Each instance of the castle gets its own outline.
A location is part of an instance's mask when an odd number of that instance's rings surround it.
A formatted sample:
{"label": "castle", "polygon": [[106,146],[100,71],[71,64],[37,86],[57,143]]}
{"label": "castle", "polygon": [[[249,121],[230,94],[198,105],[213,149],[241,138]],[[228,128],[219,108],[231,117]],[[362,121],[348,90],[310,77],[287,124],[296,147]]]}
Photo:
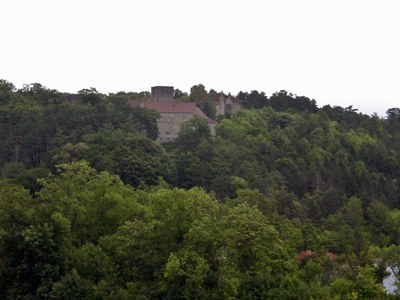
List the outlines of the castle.
{"label": "castle", "polygon": [[216,116],[225,115],[230,115],[242,109],[243,108],[240,102],[237,98],[232,96],[229,93],[226,97],[222,92],[218,93],[212,90],[211,90],[209,94],[213,103],[214,103],[216,111]]}
{"label": "castle", "polygon": [[[128,103],[131,107],[136,107],[138,106],[155,110],[160,114],[160,118],[157,119],[158,131],[158,137],[156,141],[160,143],[165,143],[174,142],[178,136],[180,129],[182,123],[191,119],[196,115],[204,119],[210,128],[212,134],[215,134],[214,125],[215,125],[215,121],[206,116],[206,114],[197,106],[195,102],[176,102],[174,99],[174,88],[171,86],[155,86],[151,88],[151,97],[141,99],[129,100]],[[226,96],[221,93],[212,92],[210,95],[215,107],[217,116],[220,115],[230,114],[242,108],[238,101],[232,96]]]}

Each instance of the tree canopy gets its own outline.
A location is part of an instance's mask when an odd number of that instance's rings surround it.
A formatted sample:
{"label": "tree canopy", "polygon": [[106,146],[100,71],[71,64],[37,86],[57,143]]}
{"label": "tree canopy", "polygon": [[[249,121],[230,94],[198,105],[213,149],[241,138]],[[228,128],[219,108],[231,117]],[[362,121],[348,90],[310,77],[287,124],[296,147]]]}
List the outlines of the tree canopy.
{"label": "tree canopy", "polygon": [[[241,92],[237,95],[245,109],[228,116],[218,118],[213,136],[204,118],[194,118],[184,123],[175,143],[161,145],[156,143],[158,114],[154,111],[125,105],[128,100],[148,96],[148,92],[122,92],[106,95],[93,88],[84,89],[73,95],[50,89],[38,83],[28,84],[19,89],[6,80],[0,80],[0,299],[396,299],[398,293],[386,294],[381,284],[390,269],[395,277],[399,277],[400,237],[400,137],[399,108],[388,108],[387,118],[364,115],[352,107],[325,106],[319,109],[314,100],[281,90],[269,96],[257,91]],[[177,101],[194,101],[213,117],[213,108],[209,92],[200,84],[192,88],[190,94],[175,90]]]}

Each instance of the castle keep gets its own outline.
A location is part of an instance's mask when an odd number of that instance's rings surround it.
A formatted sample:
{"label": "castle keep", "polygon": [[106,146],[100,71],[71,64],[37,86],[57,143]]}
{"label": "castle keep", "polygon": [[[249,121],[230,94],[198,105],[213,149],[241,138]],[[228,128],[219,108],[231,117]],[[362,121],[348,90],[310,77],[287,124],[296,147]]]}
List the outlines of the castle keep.
{"label": "castle keep", "polygon": [[151,97],[152,101],[157,102],[173,102],[174,100],[174,88],[171,86],[153,86],[155,87],[151,87]]}
{"label": "castle keep", "polygon": [[151,98],[132,100],[128,100],[128,105],[135,107],[139,106],[155,110],[160,114],[160,118],[157,120],[158,130],[158,135],[157,142],[162,143],[166,143],[175,141],[178,135],[182,123],[191,119],[196,115],[206,120],[212,133],[215,122],[207,117],[201,109],[197,107],[196,102],[175,102],[173,97],[174,93],[174,88],[170,86],[156,86],[151,88]]}

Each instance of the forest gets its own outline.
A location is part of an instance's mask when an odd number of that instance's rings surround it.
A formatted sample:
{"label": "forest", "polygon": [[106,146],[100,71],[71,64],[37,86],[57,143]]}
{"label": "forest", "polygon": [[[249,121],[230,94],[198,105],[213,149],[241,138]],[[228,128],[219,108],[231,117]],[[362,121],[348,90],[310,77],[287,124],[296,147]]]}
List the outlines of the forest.
{"label": "forest", "polygon": [[[260,91],[241,92],[237,95],[245,109],[229,116],[216,118],[214,136],[203,119],[195,118],[184,124],[175,144],[156,144],[158,113],[144,108],[127,106],[126,101],[150,95],[146,92],[99,93],[95,88],[82,89],[76,94],[63,93],[33,82],[18,89],[8,80],[0,80],[0,299],[398,299],[396,288],[386,292],[381,282],[390,274],[400,278],[400,108],[388,108],[386,117],[361,114],[356,108],[325,105],[319,108],[315,100],[281,91],[269,96]],[[176,90],[177,101],[194,101],[214,118],[207,90],[200,84],[187,93]]]}

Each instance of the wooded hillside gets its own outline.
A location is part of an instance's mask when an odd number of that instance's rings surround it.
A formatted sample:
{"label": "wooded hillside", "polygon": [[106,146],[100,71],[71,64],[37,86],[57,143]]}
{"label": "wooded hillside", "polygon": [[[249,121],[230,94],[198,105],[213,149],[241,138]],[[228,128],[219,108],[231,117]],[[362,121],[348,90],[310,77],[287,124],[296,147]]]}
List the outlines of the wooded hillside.
{"label": "wooded hillside", "polygon": [[[388,108],[386,118],[361,114],[354,107],[318,106],[315,100],[281,91],[269,96],[257,91],[241,92],[237,95],[246,109],[227,117],[217,118],[216,135],[212,137],[206,122],[197,117],[184,124],[176,143],[161,145],[156,143],[158,113],[141,107],[132,108],[125,105],[128,100],[148,96],[148,92],[122,92],[106,95],[97,92],[94,88],[84,89],[73,95],[49,89],[37,83],[17,89],[8,81],[0,79],[0,299],[390,299],[397,296],[384,293],[382,282],[388,266],[398,276],[400,263],[400,108]],[[187,94],[177,90],[178,97],[189,98]]]}

